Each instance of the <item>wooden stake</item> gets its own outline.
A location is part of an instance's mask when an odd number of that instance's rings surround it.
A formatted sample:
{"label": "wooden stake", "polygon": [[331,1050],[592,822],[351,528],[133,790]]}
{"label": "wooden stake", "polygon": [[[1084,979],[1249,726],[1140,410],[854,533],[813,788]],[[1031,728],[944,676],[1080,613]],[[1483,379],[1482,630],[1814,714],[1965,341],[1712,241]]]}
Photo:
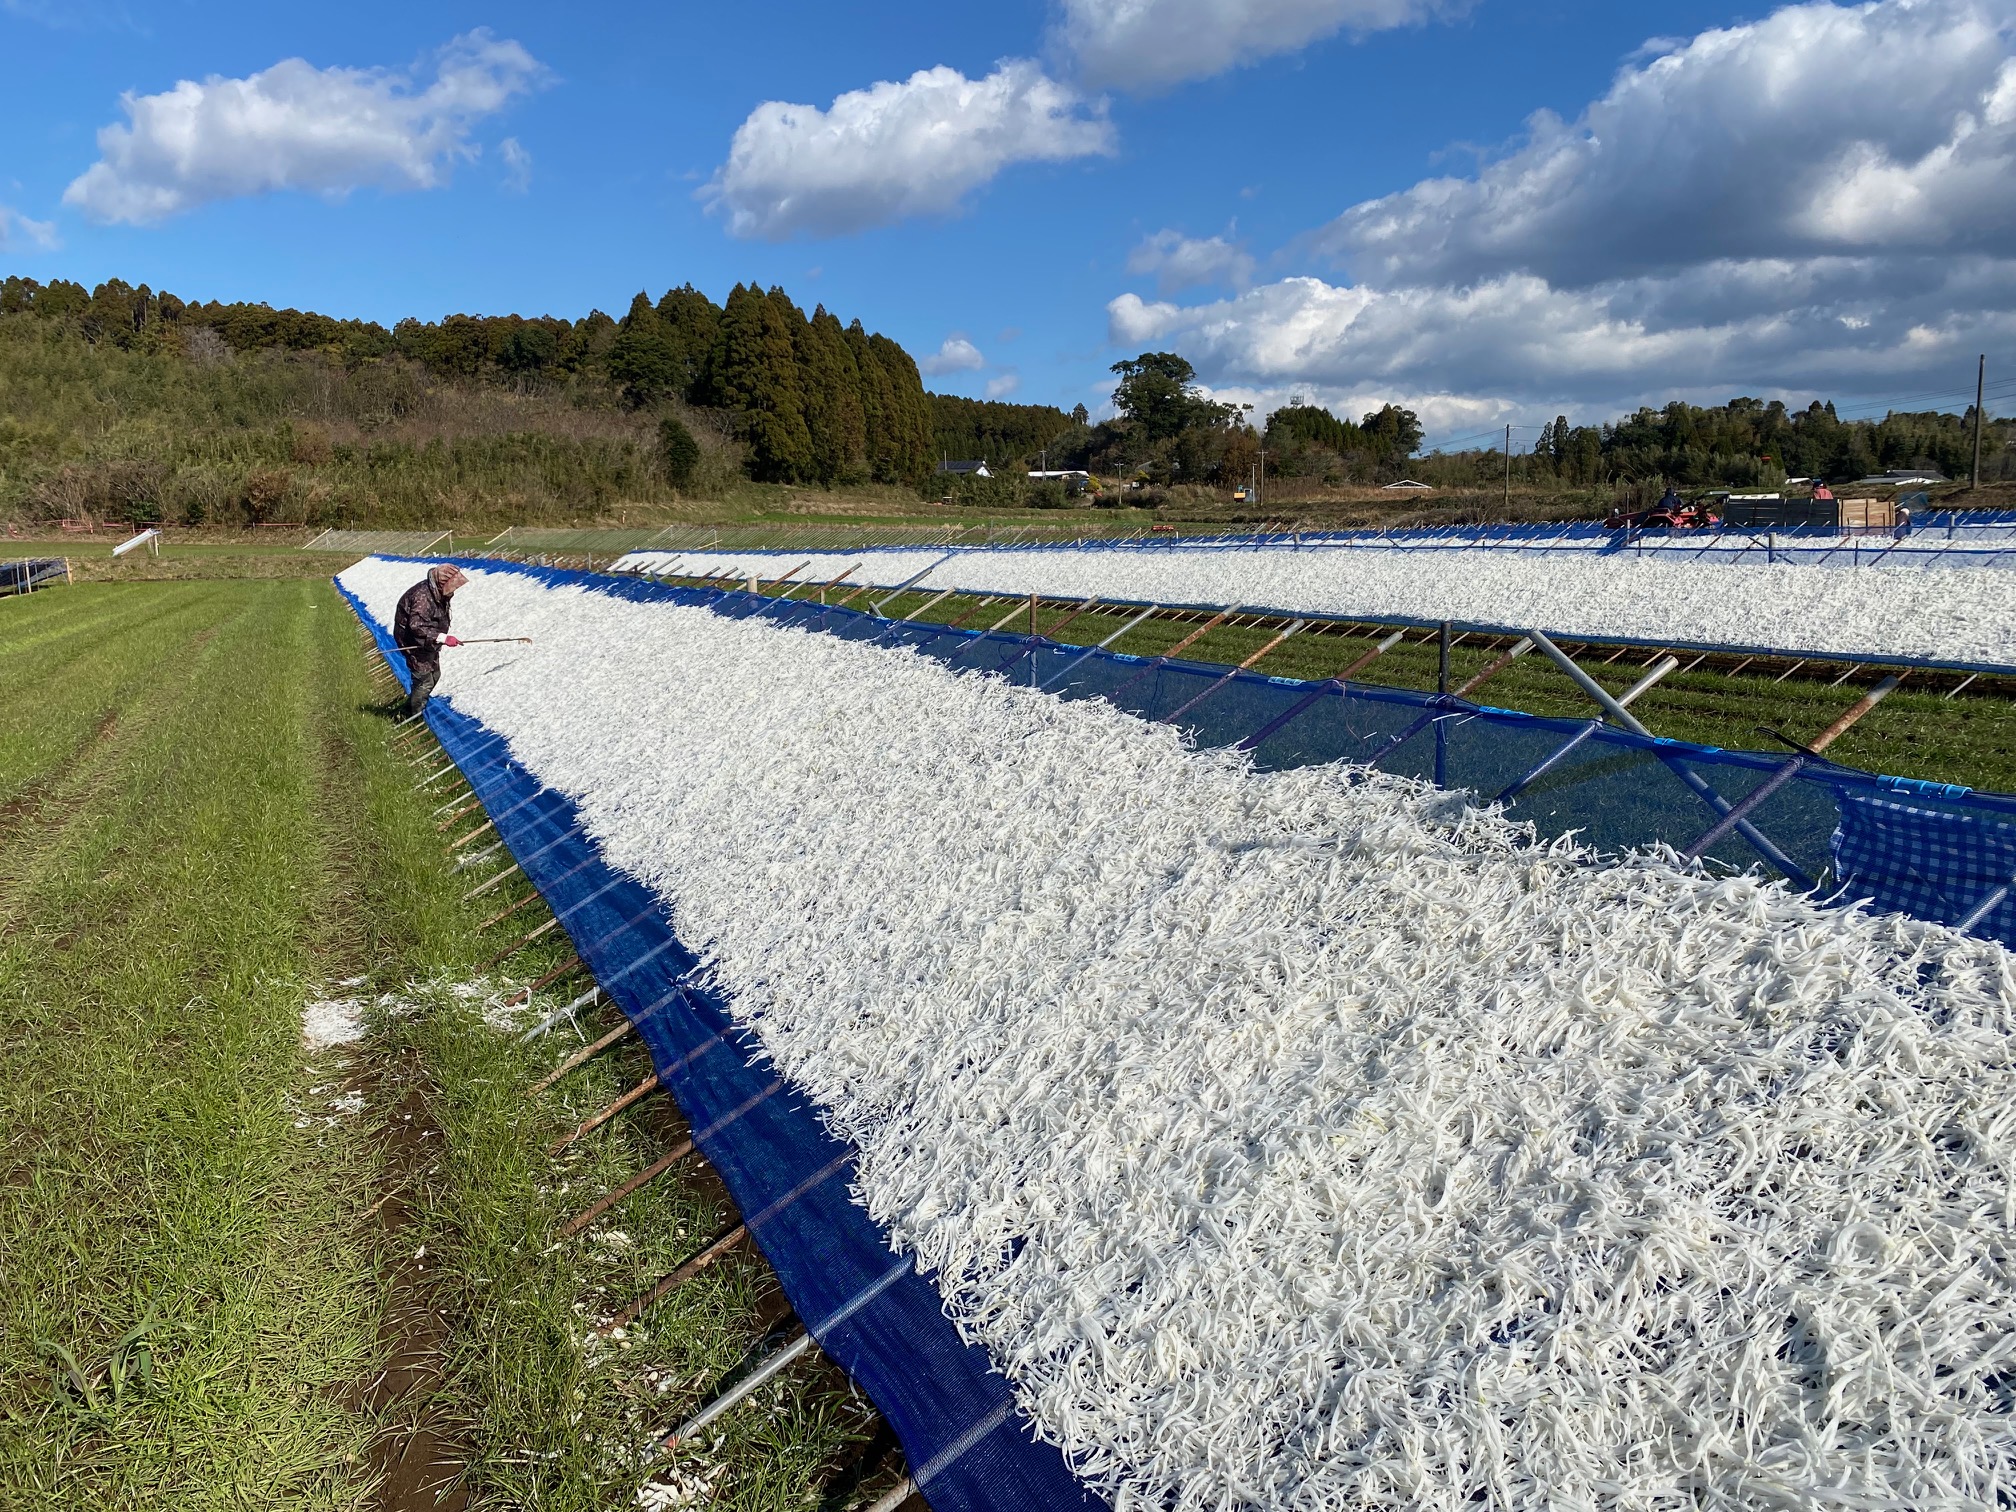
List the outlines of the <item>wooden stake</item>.
{"label": "wooden stake", "polygon": [[556,1156],[581,1138],[597,1130],[659,1087],[659,1079],[655,1071],[642,1082],[552,1144],[548,1152]]}
{"label": "wooden stake", "polygon": [[575,1053],[561,1065],[524,1093],[528,1099],[538,1096],[572,1071],[582,1065],[605,1049],[635,1032],[635,1024],[627,1019],[617,1027]]}
{"label": "wooden stake", "polygon": [[451,852],[460,850],[462,846],[488,832],[495,829],[496,820],[489,820],[485,824],[454,841],[450,845]]}
{"label": "wooden stake", "polygon": [[556,1232],[556,1238],[572,1238],[623,1200],[662,1174],[694,1151],[694,1144],[689,1138],[560,1227]]}
{"label": "wooden stake", "polygon": [[522,874],[522,867],[515,863],[509,867],[483,882],[462,897],[461,902],[468,902],[492,888],[515,873]]}

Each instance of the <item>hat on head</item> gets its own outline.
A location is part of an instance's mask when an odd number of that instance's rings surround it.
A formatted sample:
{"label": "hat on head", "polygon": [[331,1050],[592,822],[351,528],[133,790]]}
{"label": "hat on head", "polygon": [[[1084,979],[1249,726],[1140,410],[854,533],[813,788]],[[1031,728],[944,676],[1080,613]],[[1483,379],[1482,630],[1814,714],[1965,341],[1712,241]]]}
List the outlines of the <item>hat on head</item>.
{"label": "hat on head", "polygon": [[438,586],[447,587],[459,586],[467,581],[467,576],[460,568],[451,564],[443,564],[430,569],[429,575]]}

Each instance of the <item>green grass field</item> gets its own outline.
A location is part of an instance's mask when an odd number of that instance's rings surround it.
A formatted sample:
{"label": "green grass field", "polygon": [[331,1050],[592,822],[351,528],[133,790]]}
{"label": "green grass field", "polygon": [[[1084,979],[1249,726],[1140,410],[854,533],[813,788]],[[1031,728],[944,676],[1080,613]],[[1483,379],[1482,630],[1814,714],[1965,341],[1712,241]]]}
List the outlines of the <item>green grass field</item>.
{"label": "green grass field", "polygon": [[[577,1043],[565,1029],[524,1049],[487,1021],[483,993],[457,992],[482,960],[546,916],[536,902],[484,936],[479,922],[524,893],[522,883],[465,903],[475,871],[454,876],[433,811],[456,792],[453,778],[414,792],[434,756],[392,750],[351,613],[325,581],[221,580],[70,587],[0,602],[0,852],[0,1507],[342,1508],[448,1506],[588,1509],[635,1503],[643,1443],[697,1405],[779,1314],[767,1272],[748,1256],[731,1257],[677,1293],[619,1341],[587,1342],[589,1314],[638,1292],[734,1220],[701,1169],[651,1184],[579,1240],[555,1242],[561,1221],[642,1167],[682,1132],[660,1097],[554,1159],[548,1144],[649,1069],[640,1049],[619,1047],[536,1100],[524,1092]],[[715,1506],[814,1507],[867,1441],[873,1420],[825,1371],[793,1371],[673,1467],[713,1488]],[[362,1043],[316,1056],[303,1048],[303,1005],[337,991],[376,999]],[[556,933],[508,962],[511,980],[529,981],[565,958]]]}

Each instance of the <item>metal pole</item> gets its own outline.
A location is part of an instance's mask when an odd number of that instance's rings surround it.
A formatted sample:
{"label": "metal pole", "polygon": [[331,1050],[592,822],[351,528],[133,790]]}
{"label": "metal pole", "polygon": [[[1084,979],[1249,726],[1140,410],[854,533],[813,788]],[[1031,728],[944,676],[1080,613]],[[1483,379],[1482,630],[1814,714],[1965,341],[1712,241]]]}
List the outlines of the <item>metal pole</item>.
{"label": "metal pole", "polygon": [[1887,697],[1899,685],[1900,677],[1891,675],[1884,678],[1800,753],[1794,756],[1723,816],[1716,824],[1680,853],[1690,859],[1698,857],[1724,837],[1767,799],[1786,785],[1842,734]]}
{"label": "metal pole", "polygon": [[[1570,677],[1612,720],[1633,733],[1652,741],[1658,739],[1620,703],[1597,683],[1543,633],[1537,630],[1530,632],[1536,646]],[[1815,884],[1812,878],[1746,818],[1736,821],[1734,828],[1774,866],[1799,885],[1810,891]],[[1720,815],[1729,815],[1732,806],[1701,777],[1678,758],[1661,754],[1661,758],[1684,784]]]}
{"label": "metal pole", "polygon": [[794,1340],[776,1351],[739,1383],[714,1400],[662,1439],[662,1447],[669,1449],[699,1433],[723,1414],[747,1398],[811,1349],[816,1344],[809,1332],[801,1332]]}
{"label": "metal pole", "polygon": [[1159,612],[1159,606],[1151,605],[1148,609],[1093,646],[1088,648],[1078,657],[1040,684],[1039,689],[1047,689],[1060,678],[1066,675],[1097,651],[1106,648]]}
{"label": "metal pole", "polygon": [[1964,932],[1972,931],[1987,919],[2009,896],[2016,887],[2016,874],[1986,895],[1955,927]]}
{"label": "metal pole", "polygon": [[1449,693],[1450,661],[1452,622],[1445,620],[1440,624],[1438,642],[1438,694],[1445,696]]}
{"label": "metal pole", "polygon": [[1511,467],[1511,456],[1510,447],[1512,427],[1509,423],[1505,428],[1504,457],[1504,507],[1509,517],[1509,494]]}
{"label": "metal pole", "polygon": [[1971,490],[1978,490],[1980,483],[1980,463],[1982,443],[1983,409],[1985,394],[1985,352],[1980,358],[1977,374],[1977,394],[1975,414],[1972,479]]}
{"label": "metal pole", "polygon": [[[1585,727],[1536,766],[1490,800],[1496,804],[1503,804],[1516,798],[1520,793],[1570,754],[1601,728],[1603,721],[1599,719],[1589,722]],[[1618,699],[1620,707],[1626,707],[1680,666],[1678,659],[1669,655],[1653,665],[1644,676]]]}

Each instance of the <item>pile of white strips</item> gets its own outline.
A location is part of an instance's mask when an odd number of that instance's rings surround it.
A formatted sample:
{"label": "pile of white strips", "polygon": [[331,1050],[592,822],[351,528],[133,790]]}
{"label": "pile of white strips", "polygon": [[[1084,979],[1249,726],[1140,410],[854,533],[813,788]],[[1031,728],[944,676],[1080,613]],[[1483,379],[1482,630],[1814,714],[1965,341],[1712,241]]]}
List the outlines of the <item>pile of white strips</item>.
{"label": "pile of white strips", "polygon": [[793,582],[817,585],[854,569],[845,582],[894,586],[918,577],[917,588],[1183,604],[1244,605],[1295,613],[1454,621],[1579,636],[1636,638],[1660,642],[2016,665],[2016,571],[1917,565],[1841,570],[1807,565],[1492,551],[1412,551],[1342,547],[1170,547],[1145,548],[867,551],[851,554],[635,552],[616,563],[625,572],[778,577],[804,561]]}
{"label": "pile of white strips", "polygon": [[[779,1068],[861,1152],[857,1199],[936,1282],[950,1316],[1006,1372],[1027,1415],[1119,1507],[1241,1508],[2006,1505],[2016,1483],[2016,973],[2004,948],[1901,917],[1828,910],[1751,879],[1708,880],[1647,857],[1604,866],[1422,786],[1340,766],[1262,774],[1098,702],[1064,702],[902,652],[478,570],[454,604],[458,631],[535,636],[533,647],[449,652],[442,690],[575,800],[608,860],[650,883]],[[382,623],[418,568],[367,561],[342,576]]]}

